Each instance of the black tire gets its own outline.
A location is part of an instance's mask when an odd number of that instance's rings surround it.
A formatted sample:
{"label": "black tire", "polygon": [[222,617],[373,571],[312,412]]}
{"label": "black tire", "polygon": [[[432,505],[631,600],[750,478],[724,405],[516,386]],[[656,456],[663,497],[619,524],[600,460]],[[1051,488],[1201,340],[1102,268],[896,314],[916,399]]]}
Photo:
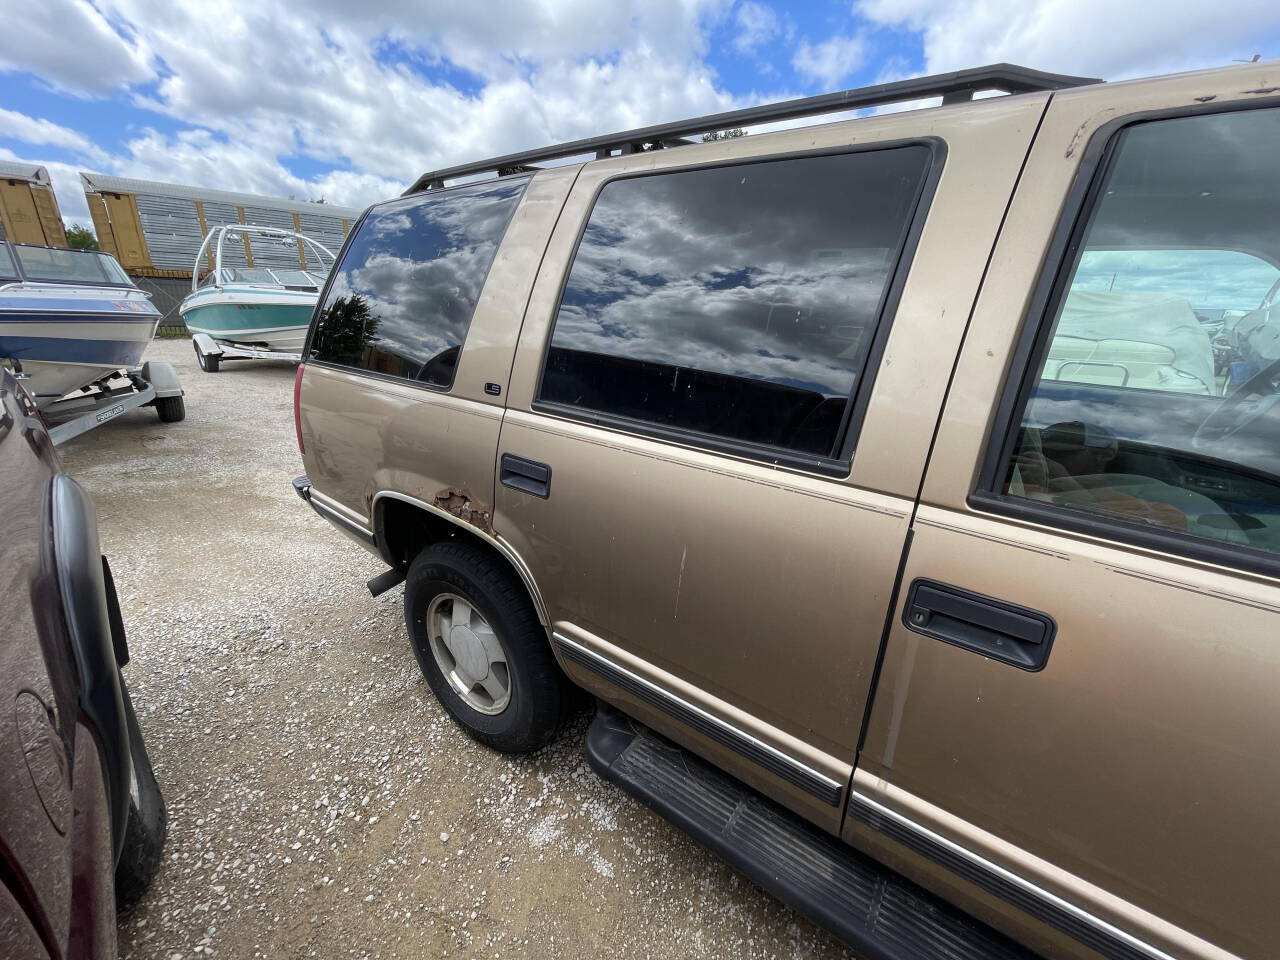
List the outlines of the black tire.
{"label": "black tire", "polygon": [[193,339],[193,347],[195,351],[200,369],[204,372],[209,373],[218,373],[221,357],[204,354]]}
{"label": "black tire", "polygon": [[115,892],[118,913],[127,911],[139,901],[147,889],[161,862],[167,829],[167,811],[153,772],[132,702],[121,680],[130,745],[131,758],[137,786],[136,798],[131,786],[130,802],[123,849],[115,873]]}
{"label": "black tire", "polygon": [[[524,753],[540,749],[552,741],[572,702],[569,685],[554,659],[545,633],[522,583],[505,563],[477,546],[445,540],[424,550],[411,564],[406,580],[404,599],[406,625],[418,664],[437,699],[472,738],[504,753]],[[511,698],[500,714],[486,715],[467,704],[450,685],[430,649],[426,616],[433,598],[443,592],[458,594],[469,602],[491,626],[506,654]]]}
{"label": "black tire", "polygon": [[163,422],[168,423],[179,422],[185,419],[185,405],[183,396],[157,398],[154,402],[159,418]]}

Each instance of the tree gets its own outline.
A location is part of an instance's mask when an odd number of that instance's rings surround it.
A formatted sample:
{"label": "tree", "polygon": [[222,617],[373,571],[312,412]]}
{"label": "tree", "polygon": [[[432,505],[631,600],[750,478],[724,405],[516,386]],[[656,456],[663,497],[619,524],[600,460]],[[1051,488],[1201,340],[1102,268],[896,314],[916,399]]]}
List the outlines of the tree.
{"label": "tree", "polygon": [[381,320],[371,312],[367,299],[357,294],[352,294],[348,297],[339,297],[321,312],[317,328],[316,339],[323,342],[326,358],[339,363],[353,364],[359,362],[365,349],[376,340]]}
{"label": "tree", "polygon": [[702,135],[702,142],[710,142],[740,138],[748,135],[747,131],[739,127],[735,127],[721,131],[712,131]]}
{"label": "tree", "polygon": [[100,250],[95,234],[90,230],[77,224],[64,224],[68,246],[72,249],[85,250]]}

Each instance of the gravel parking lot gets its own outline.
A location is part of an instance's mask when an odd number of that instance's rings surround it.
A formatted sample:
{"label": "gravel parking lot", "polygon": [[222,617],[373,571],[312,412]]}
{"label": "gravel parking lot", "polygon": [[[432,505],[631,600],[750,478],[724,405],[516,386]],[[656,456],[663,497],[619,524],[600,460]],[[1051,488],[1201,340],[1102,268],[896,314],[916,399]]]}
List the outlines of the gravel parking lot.
{"label": "gravel parking lot", "polygon": [[670,825],[595,776],[584,758],[585,713],[551,749],[514,760],[482,748],[459,731],[436,703],[417,668],[405,636],[399,588],[374,601],[363,585],[381,566],[299,502],[289,483],[301,470],[291,421],[292,366],[262,362],[228,363],[217,376],[199,372],[188,340],[155,342],[147,356],[174,362],[187,390],[187,420],[164,426],[150,409],[134,411],[62,448],[65,468],[91,491],[119,589],[133,658],[126,674],[170,814],[165,862],[148,897],[119,927],[124,958],[263,957],[845,957],[840,944],[738,876]]}

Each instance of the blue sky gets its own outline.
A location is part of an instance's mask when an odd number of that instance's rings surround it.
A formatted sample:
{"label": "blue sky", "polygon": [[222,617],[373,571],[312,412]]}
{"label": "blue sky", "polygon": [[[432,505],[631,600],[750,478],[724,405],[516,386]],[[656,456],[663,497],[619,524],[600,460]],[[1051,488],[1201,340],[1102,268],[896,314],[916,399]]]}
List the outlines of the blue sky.
{"label": "blue sky", "polygon": [[84,221],[87,214],[75,171],[82,170],[361,205],[392,195],[426,169],[533,146],[771,100],[1003,60],[1110,79],[1216,65],[1251,56],[1280,57],[1280,5],[1271,0],[1227,0],[1214,5],[1170,0],[1153,19],[1150,3],[1127,0],[986,0],[961,4],[932,0],[827,0],[791,5],[754,0],[496,0],[480,4],[314,0],[304,5],[226,0],[43,0],[7,22],[0,39],[0,158],[48,165],[65,215]]}

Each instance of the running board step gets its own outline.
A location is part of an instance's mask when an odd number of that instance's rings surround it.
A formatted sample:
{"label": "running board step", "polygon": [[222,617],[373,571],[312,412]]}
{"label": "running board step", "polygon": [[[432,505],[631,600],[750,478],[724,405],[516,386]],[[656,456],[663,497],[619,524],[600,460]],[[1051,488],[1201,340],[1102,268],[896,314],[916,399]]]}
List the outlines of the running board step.
{"label": "running board step", "polygon": [[867,960],[1033,960],[1035,955],[863,854],[842,843],[700,759],[611,708],[601,705],[587,735],[587,753],[594,770],[670,820],[771,894],[835,934]]}

